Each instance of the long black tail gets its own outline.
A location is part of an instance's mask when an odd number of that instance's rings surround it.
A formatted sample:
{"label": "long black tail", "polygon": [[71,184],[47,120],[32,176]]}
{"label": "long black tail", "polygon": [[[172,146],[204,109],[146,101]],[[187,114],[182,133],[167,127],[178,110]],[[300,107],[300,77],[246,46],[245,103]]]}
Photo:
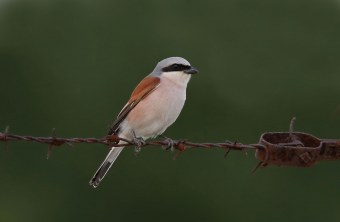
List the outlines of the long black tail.
{"label": "long black tail", "polygon": [[89,184],[95,188],[99,186],[100,183],[103,179],[114,162],[116,160],[120,153],[123,149],[123,147],[113,147],[106,157],[105,159],[90,181]]}

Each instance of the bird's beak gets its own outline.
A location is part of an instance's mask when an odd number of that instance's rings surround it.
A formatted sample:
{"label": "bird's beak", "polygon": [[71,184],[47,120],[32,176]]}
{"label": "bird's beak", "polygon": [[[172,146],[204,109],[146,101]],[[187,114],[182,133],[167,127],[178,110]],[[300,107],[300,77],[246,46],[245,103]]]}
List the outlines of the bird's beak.
{"label": "bird's beak", "polygon": [[197,74],[199,72],[195,67],[191,66],[190,69],[186,70],[184,70],[184,73],[189,74]]}

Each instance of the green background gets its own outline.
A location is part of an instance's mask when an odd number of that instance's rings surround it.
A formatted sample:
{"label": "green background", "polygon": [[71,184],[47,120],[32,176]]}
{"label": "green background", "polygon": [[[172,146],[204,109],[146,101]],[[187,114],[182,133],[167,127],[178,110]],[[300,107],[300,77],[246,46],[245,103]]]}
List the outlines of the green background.
{"label": "green background", "polygon": [[[169,56],[183,56],[201,71],[190,81],[185,107],[176,123],[167,130],[166,136],[200,142],[222,142],[226,139],[246,143],[257,143],[262,132],[287,130],[291,117],[297,116],[296,129],[323,138],[340,138],[340,1],[322,0],[297,0],[275,1],[270,0],[186,1],[155,1],[23,0],[0,0],[0,128],[4,129],[8,124],[12,133],[47,137],[54,126],[57,130],[57,135],[63,137],[100,137],[106,134],[108,128],[128,98],[135,85],[152,70],[158,61]],[[73,148],[63,147],[54,150],[50,160],[46,160],[47,146],[33,143],[15,142],[9,144],[9,154],[0,153],[0,221],[240,221],[340,221],[340,162],[323,162],[311,168],[268,167],[251,174],[251,170],[257,163],[251,150],[247,156],[240,152],[231,152],[226,160],[222,150],[189,150],[173,162],[173,153],[154,148],[143,149],[139,156],[135,157],[131,148],[123,152],[99,188],[93,189],[87,183],[107,153],[107,149],[101,145],[77,145]]]}

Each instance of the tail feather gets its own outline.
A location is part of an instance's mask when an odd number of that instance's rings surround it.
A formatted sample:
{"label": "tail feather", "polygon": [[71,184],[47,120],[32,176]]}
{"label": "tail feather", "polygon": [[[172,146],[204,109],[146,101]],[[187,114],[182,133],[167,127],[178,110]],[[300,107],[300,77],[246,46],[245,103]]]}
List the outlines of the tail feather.
{"label": "tail feather", "polygon": [[98,187],[98,186],[105,176],[112,165],[119,155],[120,153],[123,149],[123,147],[113,147],[99,168],[96,172],[93,177],[90,181],[89,184],[95,188]]}

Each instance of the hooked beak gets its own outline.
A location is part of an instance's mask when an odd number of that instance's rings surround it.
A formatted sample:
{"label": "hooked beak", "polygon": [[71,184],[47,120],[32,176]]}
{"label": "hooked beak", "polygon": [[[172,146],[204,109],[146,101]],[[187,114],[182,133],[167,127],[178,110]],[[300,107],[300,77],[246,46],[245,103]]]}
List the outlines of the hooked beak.
{"label": "hooked beak", "polygon": [[197,74],[199,72],[195,67],[191,66],[190,69],[186,70],[184,70],[184,73],[189,74]]}

